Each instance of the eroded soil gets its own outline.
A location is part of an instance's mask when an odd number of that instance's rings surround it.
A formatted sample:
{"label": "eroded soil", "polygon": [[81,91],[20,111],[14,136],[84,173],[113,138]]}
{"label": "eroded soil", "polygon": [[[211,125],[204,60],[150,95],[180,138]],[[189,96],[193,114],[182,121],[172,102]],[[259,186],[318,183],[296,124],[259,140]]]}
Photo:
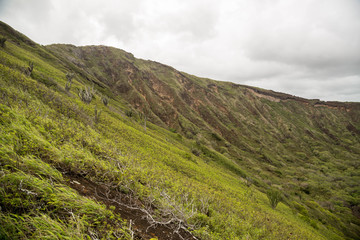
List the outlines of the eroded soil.
{"label": "eroded soil", "polygon": [[127,194],[123,194],[117,191],[110,189],[107,186],[98,184],[88,180],[83,177],[73,173],[68,173],[65,175],[68,179],[68,185],[72,188],[76,190],[82,195],[93,199],[104,204],[108,207],[114,206],[115,208],[114,212],[118,213],[122,218],[127,220],[131,225],[132,230],[134,233],[134,239],[141,240],[156,238],[160,240],[180,240],[184,239],[188,240],[193,239],[197,239],[190,232],[186,231],[182,228],[179,228],[176,223],[162,224],[155,224],[149,220],[147,214],[142,209],[142,205],[139,200],[135,201],[130,198]]}

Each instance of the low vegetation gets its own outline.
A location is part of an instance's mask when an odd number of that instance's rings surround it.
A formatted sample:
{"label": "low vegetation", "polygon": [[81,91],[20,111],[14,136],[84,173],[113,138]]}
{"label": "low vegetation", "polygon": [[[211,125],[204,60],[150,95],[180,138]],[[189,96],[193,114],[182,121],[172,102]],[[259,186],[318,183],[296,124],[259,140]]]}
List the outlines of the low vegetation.
{"label": "low vegetation", "polygon": [[5,44],[7,39],[5,38],[0,38],[0,45],[3,49],[5,46]]}
{"label": "low vegetation", "polygon": [[[315,107],[310,103],[301,103],[297,100],[274,102],[253,94],[249,88],[190,76],[158,63],[135,59],[132,55],[117,49],[93,46],[80,48],[68,45],[40,46],[1,22],[0,37],[7,38],[6,47],[0,50],[0,239],[261,239],[358,239],[360,235],[359,204],[360,108],[358,104],[349,104],[344,107]],[[185,85],[189,92],[181,91]]]}
{"label": "low vegetation", "polygon": [[278,204],[281,200],[282,199],[281,192],[277,190],[271,189],[267,191],[267,196],[269,200],[270,204],[270,205],[274,210]]}

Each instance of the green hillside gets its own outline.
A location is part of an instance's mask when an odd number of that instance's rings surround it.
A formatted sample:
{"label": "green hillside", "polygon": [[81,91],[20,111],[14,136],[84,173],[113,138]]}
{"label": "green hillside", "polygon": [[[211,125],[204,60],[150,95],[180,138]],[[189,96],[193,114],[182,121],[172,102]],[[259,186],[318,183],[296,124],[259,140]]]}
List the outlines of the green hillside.
{"label": "green hillside", "polygon": [[0,239],[320,239],[360,239],[360,103],[321,102],[256,88],[195,77],[159,63],[137,59],[131,54],[119,49],[102,46],[77,47],[70,45],[41,46],[0,21],[0,100]]}

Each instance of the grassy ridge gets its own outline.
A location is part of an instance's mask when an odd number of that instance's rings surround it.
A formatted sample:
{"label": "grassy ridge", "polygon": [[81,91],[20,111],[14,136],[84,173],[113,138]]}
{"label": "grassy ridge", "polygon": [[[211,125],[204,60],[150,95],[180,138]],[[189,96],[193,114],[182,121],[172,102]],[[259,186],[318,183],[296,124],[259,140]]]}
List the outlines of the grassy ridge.
{"label": "grassy ridge", "polygon": [[[340,161],[348,159],[347,165],[356,164],[358,137],[344,134],[343,138],[353,143],[339,146],[335,149],[329,149],[326,141],[321,141],[328,135],[314,131],[318,141],[308,140],[285,139],[284,145],[278,145],[274,139],[266,137],[269,131],[277,131],[275,127],[256,128],[260,118],[248,119],[244,125],[248,126],[248,134],[239,135],[242,144],[248,141],[243,150],[238,145],[229,145],[221,133],[205,131],[190,124],[189,119],[185,115],[183,125],[189,125],[181,135],[167,130],[148,121],[144,131],[144,121],[135,105],[129,106],[123,98],[101,81],[102,71],[97,70],[97,75],[78,66],[38,45],[22,41],[18,45],[14,39],[17,35],[7,35],[6,47],[0,50],[0,99],[1,149],[0,176],[1,236],[17,239],[59,238],[80,239],[88,237],[131,239],[130,225],[111,209],[107,209],[103,204],[81,196],[69,187],[66,174],[71,173],[110,187],[139,200],[145,209],[150,202],[157,207],[151,214],[160,221],[168,212],[185,222],[194,235],[203,239],[343,239],[345,234],[332,226],[338,226],[356,236],[356,226],[349,227],[344,224],[358,224],[346,208],[341,209],[342,218],[316,203],[317,196],[311,194],[323,191],[319,199],[326,194],[327,188],[314,190],[315,184],[324,179],[316,173],[319,160],[322,166],[333,171],[329,176],[339,175]],[[302,174],[309,178],[308,185],[302,186],[308,192],[300,202],[291,195],[285,198],[285,204],[280,203],[275,210],[270,207],[266,194],[260,191],[267,187],[265,179],[270,179],[273,185],[283,186],[282,177],[275,174],[289,176]],[[296,156],[307,159],[310,152],[290,154],[297,145],[306,142],[311,152],[319,151],[313,159],[306,160],[315,170],[309,173],[298,168],[304,163],[296,164]],[[343,169],[350,174],[340,174],[348,186],[353,186],[353,197],[345,189],[341,195],[356,203],[358,196],[356,184],[358,176],[355,169]],[[90,104],[83,103],[78,96],[78,89],[93,85],[97,90]],[[348,121],[348,115],[339,116],[336,111],[317,109],[319,113],[325,114],[323,120],[325,125],[330,121]],[[291,117],[292,112],[303,111],[294,103],[289,102],[280,107],[279,114]],[[76,78],[69,92],[64,91],[66,81],[65,74],[70,71],[76,72]],[[160,113],[148,112],[150,119],[162,126],[166,126]],[[34,71],[30,77],[23,72],[29,61],[34,62]],[[278,146],[286,162],[274,155],[270,150],[274,145]],[[308,120],[295,117],[295,133]],[[255,144],[256,139],[250,138],[255,132],[265,136],[261,144]],[[110,106],[104,106],[100,100],[105,93],[110,99]],[[187,130],[197,132],[196,138],[185,138]],[[95,122],[95,105],[101,111],[100,120]],[[266,101],[266,108],[277,109],[278,105]],[[123,61],[138,61],[128,56],[120,55]],[[257,157],[273,162],[259,164]],[[246,177],[252,178],[255,184],[247,184]],[[261,98],[253,101],[261,107]],[[130,98],[138,99],[136,94],[129,94]],[[138,88],[137,93],[144,93],[145,89]],[[212,128],[210,123],[203,122],[204,126]],[[241,114],[246,117],[248,109]],[[93,59],[95,69],[98,62]],[[199,118],[194,110],[193,117]],[[277,170],[274,165],[283,166]],[[344,151],[345,145],[351,149]],[[162,78],[167,79],[167,72]],[[339,191],[340,186],[332,191]],[[166,105],[162,106],[166,113]]]}

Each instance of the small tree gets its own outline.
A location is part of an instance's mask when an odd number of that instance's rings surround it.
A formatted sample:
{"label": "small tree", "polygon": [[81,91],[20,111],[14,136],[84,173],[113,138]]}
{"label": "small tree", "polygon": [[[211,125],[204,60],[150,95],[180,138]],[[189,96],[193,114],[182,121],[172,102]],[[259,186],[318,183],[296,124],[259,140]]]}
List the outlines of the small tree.
{"label": "small tree", "polygon": [[91,102],[94,94],[94,92],[93,88],[87,87],[83,88],[85,89],[80,89],[79,94],[80,99],[84,102],[88,104]]}
{"label": "small tree", "polygon": [[7,39],[3,37],[1,38],[0,39],[0,45],[3,49],[5,47],[5,43]]}
{"label": "small tree", "polygon": [[25,72],[27,76],[31,76],[33,71],[34,66],[33,61],[32,63],[30,60],[29,65],[26,69]]}
{"label": "small tree", "polygon": [[103,103],[106,107],[108,104],[108,98],[106,96],[102,96],[102,97],[101,99]]}
{"label": "small tree", "polygon": [[271,189],[267,191],[267,196],[269,200],[271,206],[274,210],[276,208],[278,204],[282,199],[282,195],[280,191],[275,189]]}
{"label": "small tree", "polygon": [[97,124],[99,122],[101,113],[101,110],[97,110],[97,106],[95,104],[94,114],[95,124]]}
{"label": "small tree", "polygon": [[70,90],[72,82],[72,80],[75,74],[73,73],[69,73],[69,72],[66,74],[67,82],[65,86],[65,91],[69,92],[68,91]]}

